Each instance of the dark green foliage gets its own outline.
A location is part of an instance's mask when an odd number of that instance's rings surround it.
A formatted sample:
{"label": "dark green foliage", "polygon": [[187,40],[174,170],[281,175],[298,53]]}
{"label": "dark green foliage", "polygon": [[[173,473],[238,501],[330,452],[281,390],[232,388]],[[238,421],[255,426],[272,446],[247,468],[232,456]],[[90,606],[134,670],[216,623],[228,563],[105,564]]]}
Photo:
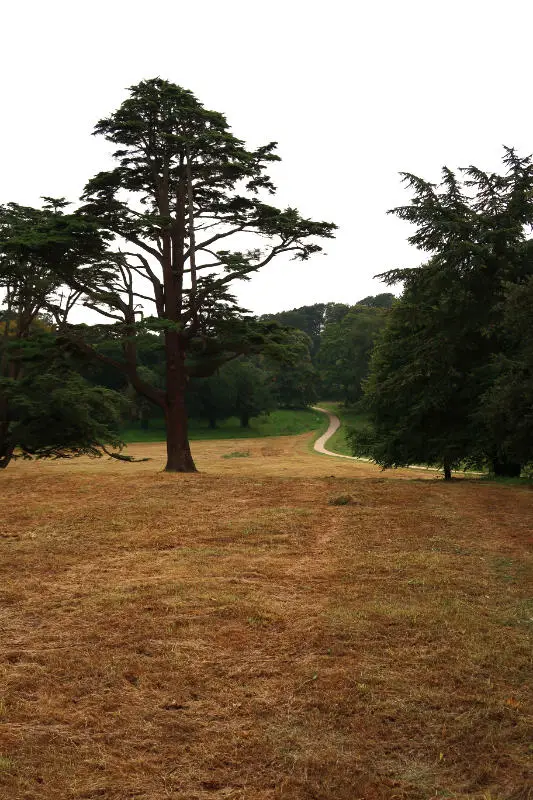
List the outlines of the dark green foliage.
{"label": "dark green foliage", "polygon": [[266,353],[265,364],[272,376],[272,386],[278,405],[283,408],[304,408],[316,401],[318,376],[311,357],[311,343],[307,334],[297,329],[285,329],[284,349],[277,354],[277,359]]}
{"label": "dark green foliage", "polygon": [[324,325],[340,322],[351,309],[350,305],[342,303],[328,303],[325,308],[324,321],[323,319]]}
{"label": "dark green foliage", "polygon": [[238,417],[242,427],[248,427],[251,419],[272,410],[277,406],[273,390],[273,379],[270,373],[251,361],[239,359],[225,365],[215,374],[206,378],[194,380],[188,393],[188,406],[192,417],[206,420],[211,428],[215,428],[218,421],[232,417]]}
{"label": "dark green foliage", "polygon": [[[114,151],[115,169],[97,174],[86,186],[84,214],[97,221],[108,233],[128,242],[128,252],[114,254],[114,273],[87,287],[87,304],[117,322],[108,330],[111,338],[121,339],[122,358],[107,360],[94,344],[83,340],[83,332],[68,327],[64,332],[86,355],[105,361],[124,373],[135,390],[163,410],[167,424],[167,471],[191,471],[195,469],[188,442],[185,396],[188,377],[206,377],[240,354],[250,355],[276,338],[267,325],[248,320],[228,289],[234,280],[246,280],[278,255],[290,253],[292,258],[305,260],[322,249],[315,238],[333,236],[335,225],[303,218],[295,208],[278,209],[259,197],[276,192],[265,168],[278,159],[273,142],[250,151],[231,132],[223,114],[206,109],[191,92],[157,77],[131,87],[129,96],[115,112],[98,123],[95,130],[118,148]],[[138,334],[157,331],[164,338],[165,374],[163,389],[140,375],[138,367]],[[235,248],[230,250],[233,234],[237,236]],[[242,241],[250,243],[242,250]]]}
{"label": "dark green foliage", "polygon": [[322,392],[325,397],[332,399],[341,399],[347,404],[354,404],[361,398],[363,391],[363,382],[368,374],[371,353],[376,339],[386,322],[387,311],[368,305],[357,305],[350,308],[344,313],[332,316],[335,321],[327,322],[322,333],[320,348],[317,361],[321,376]]}
{"label": "dark green foliage", "polygon": [[270,363],[270,368],[273,372],[277,401],[282,408],[304,408],[316,401],[318,394],[318,374],[314,365],[314,360],[319,349],[326,304],[316,304],[268,315],[263,315],[260,319],[264,321],[272,320],[290,329],[286,330],[288,358],[280,358]]}
{"label": "dark green foliage", "polygon": [[358,301],[357,305],[362,306],[367,306],[373,308],[379,308],[386,309],[391,308],[397,298],[391,293],[381,293],[381,294],[366,297],[359,301]]}
{"label": "dark green foliage", "polygon": [[227,364],[222,371],[225,378],[229,380],[234,390],[234,400],[231,415],[238,417],[242,427],[248,427],[251,419],[276,408],[276,401],[273,391],[273,379],[271,374],[257,364],[240,359]]}
{"label": "dark green foliage", "polygon": [[276,313],[263,315],[260,319],[268,321],[277,321],[281,326],[292,327],[304,332],[309,337],[311,356],[313,359],[318,350],[320,343],[320,338],[324,322],[324,317],[327,305],[319,303],[309,306],[304,306],[290,310]]}
{"label": "dark green foliage", "polygon": [[235,402],[235,390],[231,383],[221,371],[208,377],[193,380],[187,394],[187,405],[191,416],[197,419],[206,420],[212,429],[217,428],[217,422],[232,416]]}
{"label": "dark green foliage", "polygon": [[0,467],[7,467],[14,455],[66,457],[83,453],[98,454],[102,444],[119,445],[118,437],[120,398],[111,392],[90,386],[80,377],[58,349],[52,332],[52,311],[60,317],[66,313],[77,294],[76,288],[66,299],[58,293],[66,278],[73,283],[88,270],[93,276],[105,272],[99,261],[105,252],[105,241],[93,224],[80,216],[63,214],[64,201],[45,198],[47,202],[42,210],[12,204],[0,208],[0,298],[3,308],[0,315]]}
{"label": "dark green foliage", "polygon": [[0,286],[6,290],[6,305],[14,311],[23,315],[22,326],[29,324],[31,314],[36,315],[35,308],[51,301],[54,293],[65,281],[78,282],[88,282],[107,273],[101,262],[106,253],[106,238],[90,220],[79,214],[65,214],[62,209],[68,204],[62,199],[45,198],[46,202],[43,208],[39,209],[11,203],[0,207]]}
{"label": "dark green foliage", "polygon": [[496,455],[501,464],[526,464],[533,461],[533,276],[527,282],[509,287],[503,308],[503,327],[507,342],[505,351],[497,355],[492,365],[492,383],[481,401],[478,424],[489,444],[497,443],[498,449]]}
{"label": "dark green foliage", "polygon": [[7,399],[10,410],[7,438],[14,451],[15,456],[46,458],[46,457],[61,458],[83,455],[99,456],[103,453],[102,446],[109,445],[120,449],[121,445],[119,433],[125,408],[124,400],[116,393],[105,388],[92,386],[76,373],[65,369],[48,369],[43,372],[36,370],[16,381],[9,379],[0,379],[0,389]]}
{"label": "dark green foliage", "polygon": [[[386,467],[419,462],[443,466],[448,476],[452,466],[489,464],[498,473],[516,473],[518,452],[511,447],[512,430],[520,423],[511,410],[502,411],[512,400],[500,390],[509,356],[516,347],[502,312],[508,285],[516,285],[532,274],[531,246],[526,238],[527,226],[533,222],[533,166],[531,158],[519,159],[512,149],[505,149],[504,175],[488,174],[472,166],[462,171],[463,183],[446,167],[438,187],[409,174],[404,177],[415,194],[411,204],[393,212],[417,227],[409,241],[431,255],[430,260],[418,269],[390,271],[383,276],[388,285],[403,281],[405,288],[403,298],[391,308],[388,325],[375,351],[365,397],[376,437],[370,449],[376,461]],[[532,458],[533,452],[522,449],[521,463]],[[531,399],[523,398],[526,407]]]}
{"label": "dark green foliage", "polygon": [[276,374],[279,402],[282,407],[304,407],[316,401],[319,394],[334,399],[342,399],[348,403],[355,403],[362,395],[362,382],[368,373],[370,354],[375,338],[385,321],[384,310],[389,309],[396,298],[390,292],[379,295],[366,297],[354,306],[340,303],[324,303],[301,307],[275,314],[263,315],[262,320],[273,320],[304,332],[310,339],[309,354],[294,364],[282,366]]}
{"label": "dark green foliage", "polygon": [[455,366],[454,360],[463,353],[467,358],[469,351],[461,347],[462,339],[453,319],[449,320],[423,303],[422,292],[406,292],[402,301],[392,309],[386,329],[373,354],[371,374],[366,389],[365,403],[370,413],[375,437],[367,429],[353,438],[354,452],[360,455],[371,455],[380,464],[387,467],[421,463],[440,465],[448,463],[452,466],[459,464],[469,449],[470,436],[467,421],[472,409],[469,382],[463,380],[465,373]]}
{"label": "dark green foliage", "polygon": [[375,432],[372,426],[368,422],[348,429],[345,435],[345,439],[348,446],[354,456],[366,458],[375,458],[378,445]]}
{"label": "dark green foliage", "polygon": [[[160,409],[141,394],[137,393],[131,385],[127,385],[124,390],[124,394],[129,403],[130,419],[132,422],[138,420],[142,429],[148,429],[150,422],[154,417],[161,417]],[[152,368],[146,367],[141,364],[138,368],[138,373],[142,380],[156,386],[163,387],[163,377],[156,367]]]}
{"label": "dark green foliage", "polygon": [[280,408],[293,409],[300,409],[305,408],[316,402],[318,398],[318,374],[308,355],[295,365],[281,365],[277,368],[272,368],[273,390]]}

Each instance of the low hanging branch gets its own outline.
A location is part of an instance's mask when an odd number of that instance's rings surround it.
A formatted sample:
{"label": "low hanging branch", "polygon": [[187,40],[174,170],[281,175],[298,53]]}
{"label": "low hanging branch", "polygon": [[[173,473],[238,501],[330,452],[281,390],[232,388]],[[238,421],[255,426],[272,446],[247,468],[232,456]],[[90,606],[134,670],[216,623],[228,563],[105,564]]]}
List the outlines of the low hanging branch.
{"label": "low hanging branch", "polygon": [[111,458],[125,462],[131,463],[135,463],[146,462],[152,460],[150,457],[137,458],[129,455],[125,455],[119,452],[109,451],[104,445],[102,447],[103,452]]}

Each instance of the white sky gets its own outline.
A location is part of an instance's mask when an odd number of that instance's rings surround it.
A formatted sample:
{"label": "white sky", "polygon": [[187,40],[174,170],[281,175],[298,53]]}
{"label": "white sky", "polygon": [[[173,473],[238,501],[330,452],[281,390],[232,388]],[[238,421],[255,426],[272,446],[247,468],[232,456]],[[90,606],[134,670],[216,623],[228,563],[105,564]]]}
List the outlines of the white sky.
{"label": "white sky", "polygon": [[443,164],[453,167],[474,163],[485,169],[498,169],[502,144],[514,145],[523,155],[533,150],[531,39],[533,8],[532,0],[375,0],[371,2],[325,0],[189,0],[47,0],[2,1],[1,6],[0,73],[2,77],[0,145],[0,201],[38,205],[40,195],[64,196],[76,202],[88,177],[111,166],[106,142],[90,135],[96,120],[114,110],[126,98],[125,87],[157,75],[191,89],[205,106],[226,114],[235,135],[254,146],[276,139],[283,162],[271,171],[279,189],[276,204],[297,206],[304,215],[337,223],[337,240],[325,243],[327,254],[303,264],[282,259],[235,289],[240,302],[257,314],[318,302],[351,302],[387,289],[371,276],[395,266],[414,266],[423,259],[407,243],[408,225],[386,214],[386,209],[408,201],[397,174],[402,169],[435,181]]}

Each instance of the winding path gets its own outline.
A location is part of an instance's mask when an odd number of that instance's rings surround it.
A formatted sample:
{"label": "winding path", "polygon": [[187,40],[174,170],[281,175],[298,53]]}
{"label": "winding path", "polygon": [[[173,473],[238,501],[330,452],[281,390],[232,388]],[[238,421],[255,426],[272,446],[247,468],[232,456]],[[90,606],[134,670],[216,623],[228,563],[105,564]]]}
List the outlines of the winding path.
{"label": "winding path", "polygon": [[314,450],[322,454],[342,458],[359,461],[369,461],[369,459],[354,456],[350,456],[334,452],[326,449],[325,445],[342,424],[338,416],[321,407],[315,406],[312,408],[327,415],[329,419],[329,426],[325,433],[318,438],[314,444]]}
{"label": "winding path", "polygon": [[[350,456],[334,452],[327,449],[325,445],[342,424],[339,417],[328,410],[314,405],[312,408],[327,415],[329,419],[328,429],[314,442],[314,450],[321,454],[363,462],[370,462],[372,459],[356,456]],[[422,465],[410,465],[406,468],[435,472],[441,472],[441,469]],[[479,475],[483,473],[472,472],[468,474]]]}

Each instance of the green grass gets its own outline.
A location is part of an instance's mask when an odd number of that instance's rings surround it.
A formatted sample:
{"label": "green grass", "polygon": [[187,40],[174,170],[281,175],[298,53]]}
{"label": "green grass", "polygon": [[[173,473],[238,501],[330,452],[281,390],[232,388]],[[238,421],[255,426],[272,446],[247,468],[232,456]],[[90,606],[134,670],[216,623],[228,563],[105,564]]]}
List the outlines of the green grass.
{"label": "green grass", "polygon": [[233,452],[225,454],[221,456],[224,459],[241,458],[250,456],[250,452],[248,451],[233,451]]}
{"label": "green grass", "polygon": [[533,475],[528,474],[518,478],[512,478],[500,476],[496,476],[492,473],[487,472],[487,473],[480,477],[479,480],[514,487],[523,486],[528,488],[532,486],[533,482]]}
{"label": "green grass", "polygon": [[341,402],[324,401],[317,404],[322,407],[337,415],[341,422],[341,426],[326,444],[327,449],[340,454],[353,456],[353,452],[349,448],[345,438],[347,432],[349,428],[355,428],[363,424],[367,421],[367,415],[350,408],[345,408]]}
{"label": "green grass", "polygon": [[[295,435],[306,432],[320,430],[324,423],[324,415],[311,409],[301,410],[279,410],[272,412],[267,416],[252,419],[249,428],[242,428],[236,418],[221,421],[216,429],[209,429],[206,424],[191,419],[189,426],[189,436],[191,440],[230,439],[290,435]],[[142,442],[161,442],[166,441],[164,419],[156,419],[151,421],[149,429],[144,430],[137,426],[132,426],[124,429],[120,435],[125,443]]]}

